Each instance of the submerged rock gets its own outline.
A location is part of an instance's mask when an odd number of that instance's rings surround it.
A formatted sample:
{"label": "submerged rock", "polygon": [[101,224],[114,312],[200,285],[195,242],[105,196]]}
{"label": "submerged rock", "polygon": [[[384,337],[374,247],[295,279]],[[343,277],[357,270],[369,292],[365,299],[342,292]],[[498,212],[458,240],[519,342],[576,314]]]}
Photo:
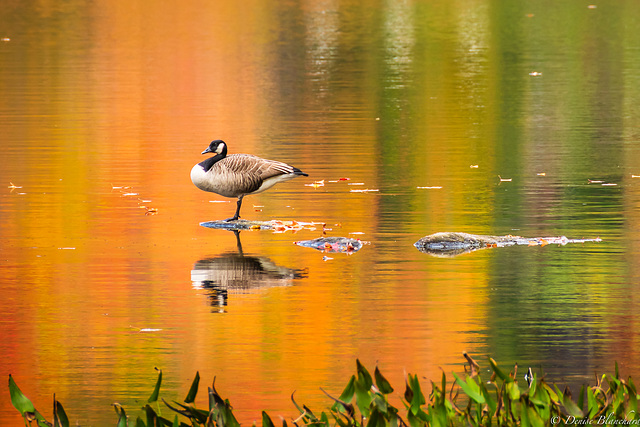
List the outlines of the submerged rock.
{"label": "submerged rock", "polygon": [[269,222],[261,221],[252,221],[241,219],[230,221],[221,220],[209,221],[200,223],[200,225],[209,228],[231,230],[239,230],[262,229],[273,229],[273,225]]}
{"label": "submerged rock", "polygon": [[293,242],[296,245],[315,249],[321,251],[331,253],[354,253],[361,249],[362,245],[363,245],[361,240],[357,239],[342,237],[323,237],[310,240]]}

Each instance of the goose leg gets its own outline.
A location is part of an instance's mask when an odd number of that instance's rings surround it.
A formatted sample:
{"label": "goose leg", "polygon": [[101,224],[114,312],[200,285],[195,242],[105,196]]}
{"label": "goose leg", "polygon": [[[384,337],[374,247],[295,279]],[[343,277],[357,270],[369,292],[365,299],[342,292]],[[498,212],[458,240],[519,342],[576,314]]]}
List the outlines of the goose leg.
{"label": "goose leg", "polygon": [[233,231],[235,235],[237,243],[237,248],[240,255],[243,255],[243,251],[241,242],[239,234],[240,234],[240,230],[238,230],[234,229]]}
{"label": "goose leg", "polygon": [[239,219],[239,214],[242,202],[244,195],[240,195],[238,198],[237,205],[237,209],[233,217],[225,219],[225,221],[234,221]]}

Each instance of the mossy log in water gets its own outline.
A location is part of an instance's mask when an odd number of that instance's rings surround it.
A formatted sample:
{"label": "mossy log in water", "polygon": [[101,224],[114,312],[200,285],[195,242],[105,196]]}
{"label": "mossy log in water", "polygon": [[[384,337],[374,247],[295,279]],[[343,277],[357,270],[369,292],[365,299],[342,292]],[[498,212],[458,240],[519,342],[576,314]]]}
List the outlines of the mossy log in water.
{"label": "mossy log in water", "polygon": [[488,235],[479,235],[456,232],[441,232],[423,237],[414,244],[421,252],[427,253],[438,256],[454,256],[484,248],[513,246],[517,245],[532,246],[544,246],[550,244],[564,245],[571,243],[600,242],[601,238],[589,239],[569,239],[565,236],[553,237],[535,237],[531,238],[509,235],[500,236]]}

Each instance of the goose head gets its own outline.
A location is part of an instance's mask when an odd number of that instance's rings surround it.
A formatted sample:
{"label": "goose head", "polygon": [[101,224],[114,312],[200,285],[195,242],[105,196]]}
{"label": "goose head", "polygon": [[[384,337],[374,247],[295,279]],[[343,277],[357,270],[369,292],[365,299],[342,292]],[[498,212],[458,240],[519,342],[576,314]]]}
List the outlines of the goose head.
{"label": "goose head", "polygon": [[225,142],[221,140],[215,140],[210,143],[210,145],[200,154],[214,153],[220,155],[225,156],[227,152],[227,147]]}

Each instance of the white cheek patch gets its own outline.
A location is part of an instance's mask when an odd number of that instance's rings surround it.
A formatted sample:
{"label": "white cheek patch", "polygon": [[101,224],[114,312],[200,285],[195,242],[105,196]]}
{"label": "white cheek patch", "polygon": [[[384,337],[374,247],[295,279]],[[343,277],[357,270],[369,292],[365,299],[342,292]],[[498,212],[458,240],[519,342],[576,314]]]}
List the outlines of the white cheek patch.
{"label": "white cheek patch", "polygon": [[217,154],[221,154],[225,146],[225,144],[224,143],[220,143],[216,149],[215,151]]}

